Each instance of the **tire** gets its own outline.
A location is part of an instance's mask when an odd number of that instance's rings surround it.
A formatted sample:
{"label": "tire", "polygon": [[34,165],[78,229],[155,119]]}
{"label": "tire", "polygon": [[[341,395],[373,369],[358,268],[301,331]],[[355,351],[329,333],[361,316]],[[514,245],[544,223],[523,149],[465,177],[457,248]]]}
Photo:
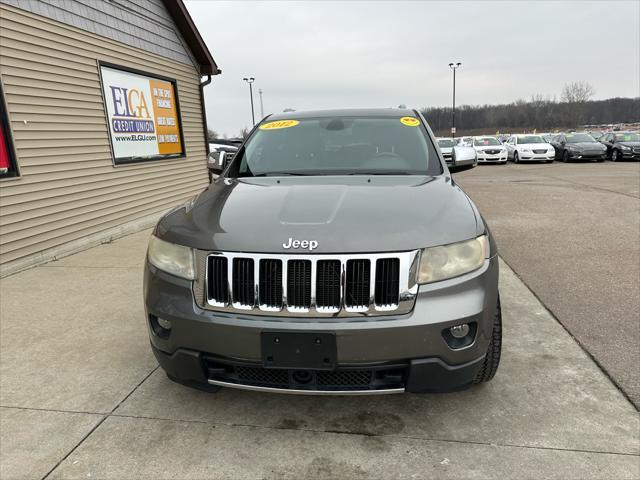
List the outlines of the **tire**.
{"label": "tire", "polygon": [[613,151],[612,149],[612,153],[611,157],[614,162],[622,160],[622,157],[619,150],[614,149]]}
{"label": "tire", "polygon": [[563,156],[562,159],[564,163],[569,163],[569,156],[567,151],[566,150],[563,152]]}
{"label": "tire", "polygon": [[514,154],[514,163],[519,163],[519,156],[517,151],[515,151]]}
{"label": "tire", "polygon": [[501,356],[502,334],[502,323],[500,299],[498,295],[495,315],[493,321],[493,329],[491,339],[488,346],[486,354],[481,367],[475,377],[473,383],[476,384],[488,382],[495,376],[499,365]]}

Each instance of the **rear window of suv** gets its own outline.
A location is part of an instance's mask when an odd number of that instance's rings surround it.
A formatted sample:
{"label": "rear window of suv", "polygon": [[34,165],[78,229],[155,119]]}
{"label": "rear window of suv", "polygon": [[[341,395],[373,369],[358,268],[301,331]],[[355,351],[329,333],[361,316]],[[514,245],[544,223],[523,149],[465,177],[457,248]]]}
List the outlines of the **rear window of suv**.
{"label": "rear window of suv", "polygon": [[434,146],[420,121],[413,117],[355,117],[337,116],[333,117],[303,118],[284,120],[266,121],[255,130],[235,160],[227,175],[241,177],[260,176],[303,175],[434,175],[442,173],[442,168]]}

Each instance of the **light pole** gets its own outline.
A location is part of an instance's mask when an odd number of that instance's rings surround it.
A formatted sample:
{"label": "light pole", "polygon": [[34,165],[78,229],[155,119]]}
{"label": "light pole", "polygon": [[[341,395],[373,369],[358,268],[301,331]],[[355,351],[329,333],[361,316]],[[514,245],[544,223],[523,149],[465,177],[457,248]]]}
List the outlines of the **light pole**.
{"label": "light pole", "polygon": [[263,91],[260,87],[259,91],[260,101],[260,106],[261,118],[264,118],[263,99]]}
{"label": "light pole", "polygon": [[255,125],[254,104],[253,103],[252,84],[255,80],[255,78],[253,77],[246,77],[242,79],[248,83],[250,91],[251,108],[252,118],[252,125]]}
{"label": "light pole", "polygon": [[456,63],[449,63],[449,67],[452,69],[453,73],[453,97],[452,120],[452,125],[451,130],[452,138],[454,137],[456,132],[455,121],[455,83],[456,71],[461,65],[460,61]]}

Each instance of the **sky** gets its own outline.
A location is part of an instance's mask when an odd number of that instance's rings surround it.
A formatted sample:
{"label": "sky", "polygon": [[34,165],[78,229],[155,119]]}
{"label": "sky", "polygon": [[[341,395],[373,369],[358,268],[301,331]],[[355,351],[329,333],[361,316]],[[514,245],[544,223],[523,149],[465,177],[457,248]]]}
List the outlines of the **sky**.
{"label": "sky", "polygon": [[264,114],[280,112],[287,107],[299,110],[345,107],[393,107],[403,104],[411,108],[452,105],[452,73],[448,65],[451,61],[463,63],[456,74],[456,105],[509,103],[518,99],[529,99],[535,94],[559,98],[564,83],[575,81],[587,81],[595,88],[595,99],[640,96],[640,0],[622,1],[417,1],[332,1],[265,2],[186,0],[186,5],[208,47],[222,72],[204,90],[209,129],[228,136],[236,136],[242,128],[252,126],[249,89],[242,77],[254,77],[254,103],[256,122],[262,117],[258,89],[263,89]]}

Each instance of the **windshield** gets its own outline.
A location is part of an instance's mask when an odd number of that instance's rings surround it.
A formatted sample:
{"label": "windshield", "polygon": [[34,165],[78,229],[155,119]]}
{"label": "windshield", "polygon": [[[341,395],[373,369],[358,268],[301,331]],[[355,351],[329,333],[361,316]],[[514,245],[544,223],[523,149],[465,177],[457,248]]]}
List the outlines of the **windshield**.
{"label": "windshield", "polygon": [[531,144],[546,143],[544,139],[540,136],[536,135],[532,135],[530,136],[522,136],[518,137],[518,144]]}
{"label": "windshield", "polygon": [[474,141],[474,146],[492,146],[501,145],[499,141],[496,138],[492,137],[482,137],[480,138],[475,138]]}
{"label": "windshield", "polygon": [[579,134],[567,134],[566,137],[566,142],[569,143],[592,143],[596,141],[588,134],[581,133]]}
{"label": "windshield", "polygon": [[413,117],[392,118],[388,117],[345,117],[339,116],[269,121],[259,126],[236,157],[229,171],[229,176],[334,175],[433,175],[442,173],[441,165],[433,145],[420,125],[420,121]]}
{"label": "windshield", "polygon": [[626,133],[624,134],[615,134],[615,141],[624,142],[636,142],[640,141],[640,133]]}
{"label": "windshield", "polygon": [[447,139],[439,139],[438,142],[439,147],[444,148],[451,148],[455,146],[455,142],[453,140]]}

